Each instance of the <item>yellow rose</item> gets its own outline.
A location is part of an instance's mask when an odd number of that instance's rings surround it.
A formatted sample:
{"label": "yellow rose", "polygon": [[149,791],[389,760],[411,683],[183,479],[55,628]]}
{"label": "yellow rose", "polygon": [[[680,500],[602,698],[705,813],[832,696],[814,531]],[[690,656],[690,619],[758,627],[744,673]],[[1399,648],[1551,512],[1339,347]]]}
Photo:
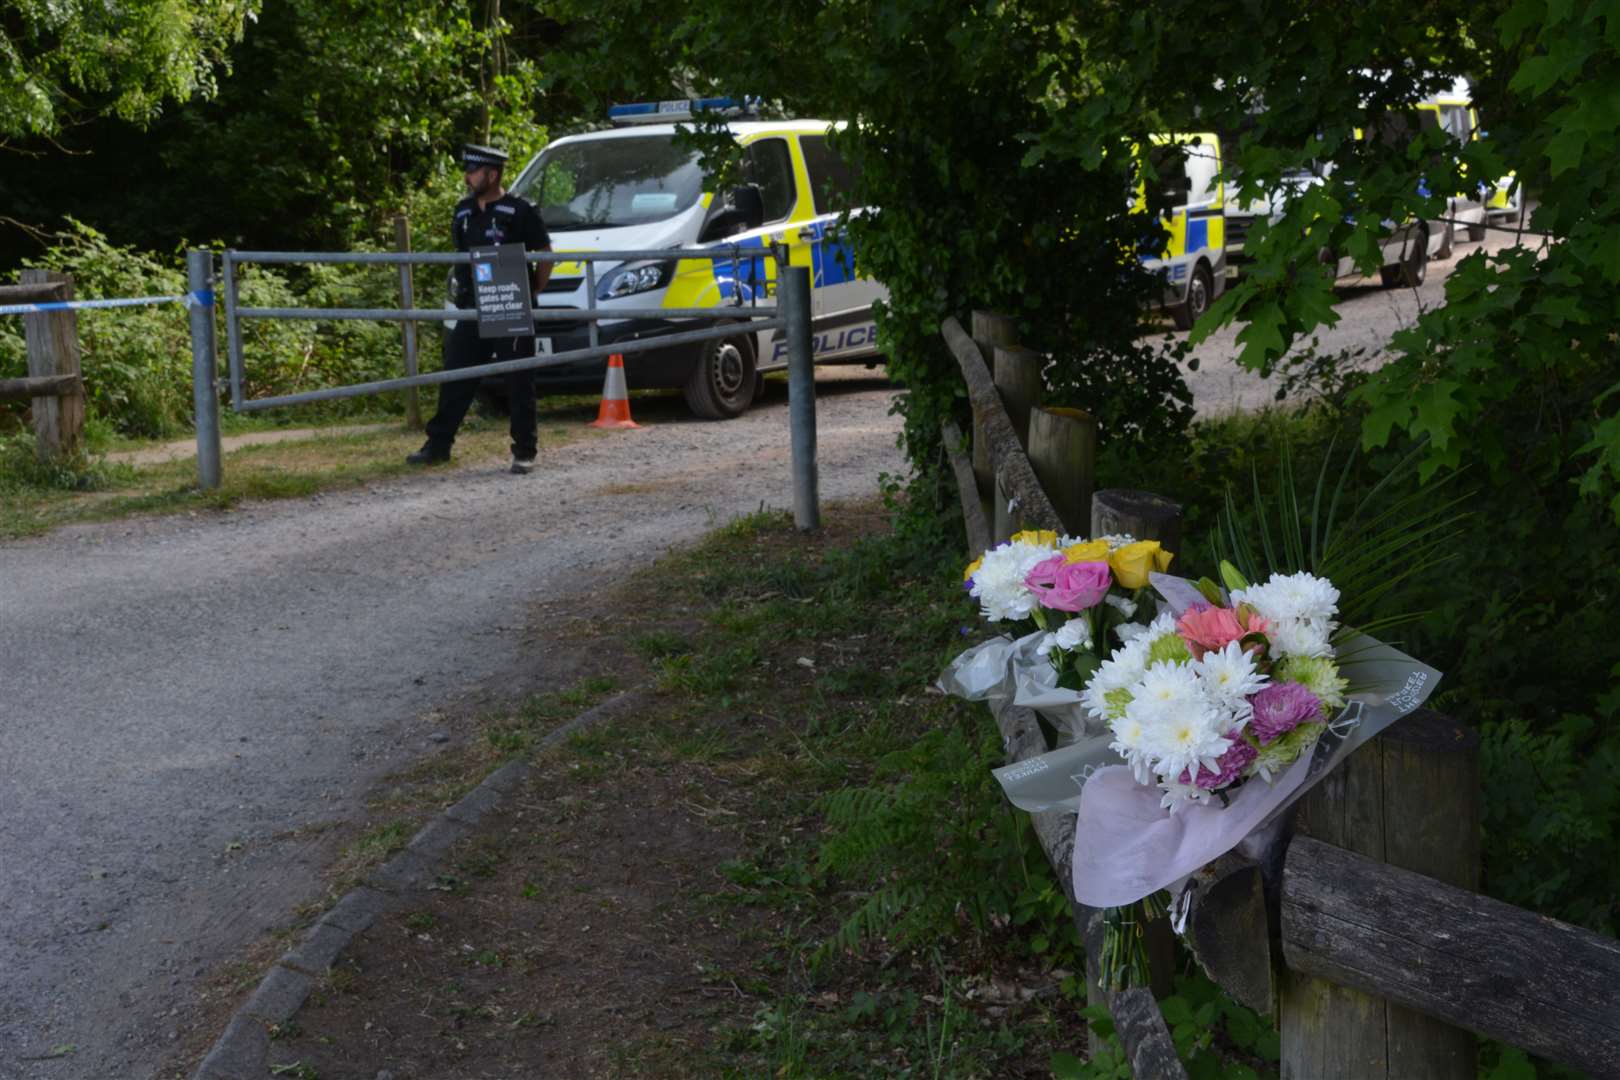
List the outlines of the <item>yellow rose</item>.
{"label": "yellow rose", "polygon": [[1109,557],[1109,544],[1104,540],[1076,543],[1062,550],[1067,563],[1102,561],[1107,561]]}
{"label": "yellow rose", "polygon": [[985,556],[981,556],[968,565],[963,575],[964,582],[970,581],[982,564]]}
{"label": "yellow rose", "polygon": [[1025,530],[1016,533],[1010,538],[1012,542],[1022,542],[1040,546],[1055,547],[1058,539],[1056,531],[1050,530]]}
{"label": "yellow rose", "polygon": [[1173,557],[1172,553],[1163,551],[1158,541],[1146,540],[1126,545],[1113,552],[1107,559],[1117,582],[1124,588],[1133,590],[1147,586],[1150,572],[1167,570]]}

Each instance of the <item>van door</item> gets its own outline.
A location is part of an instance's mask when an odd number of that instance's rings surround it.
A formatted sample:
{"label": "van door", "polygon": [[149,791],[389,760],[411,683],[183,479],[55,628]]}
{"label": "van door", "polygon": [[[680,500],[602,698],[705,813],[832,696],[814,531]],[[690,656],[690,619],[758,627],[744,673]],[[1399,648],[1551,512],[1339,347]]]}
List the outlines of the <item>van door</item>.
{"label": "van door", "polygon": [[801,237],[810,244],[814,313],[818,321],[814,341],[817,360],[869,355],[877,351],[874,321],[871,312],[873,302],[886,296],[885,288],[859,271],[854,251],[840,222],[841,211],[849,207],[855,180],[849,165],[834,151],[826,135],[816,134],[798,136],[815,216],[801,231]]}

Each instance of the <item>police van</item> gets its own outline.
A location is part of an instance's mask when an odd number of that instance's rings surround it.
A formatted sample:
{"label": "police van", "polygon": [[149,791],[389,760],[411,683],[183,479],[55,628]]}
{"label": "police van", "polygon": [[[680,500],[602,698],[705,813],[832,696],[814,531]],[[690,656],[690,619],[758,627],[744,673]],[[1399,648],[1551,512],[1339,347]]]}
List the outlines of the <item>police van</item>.
{"label": "police van", "polygon": [[[539,208],[556,252],[669,251],[667,258],[621,263],[594,261],[595,307],[610,315],[614,308],[713,309],[713,321],[635,317],[598,321],[599,344],[642,341],[709,326],[737,325],[735,336],[627,354],[624,367],[630,388],[680,388],[694,414],[715,419],[735,417],[750,408],[764,374],[787,366],[787,345],[782,331],[754,331],[737,315],[744,304],[773,301],[777,271],[773,248],[785,247],[788,264],[811,270],[814,361],[818,363],[881,363],[872,305],[887,294],[881,285],[860,273],[840,223],[854,179],[829,140],[837,125],[821,120],[768,121],[749,119],[746,105],[727,98],[618,105],[609,110],[613,128],[555,139],[526,165],[509,187]],[[743,152],[739,182],[724,191],[708,190],[698,150],[677,138],[677,125],[701,111],[720,115]],[[570,312],[590,307],[585,261],[558,261],[535,306],[541,311]],[[602,385],[606,360],[597,357],[537,371],[536,382],[543,390],[594,391]],[[539,350],[555,354],[590,346],[588,322],[536,320]],[[741,248],[736,260],[681,259],[682,249]]]}
{"label": "police van", "polygon": [[[1401,222],[1383,221],[1385,236],[1381,239],[1379,277],[1385,287],[1422,285],[1430,258],[1443,259],[1451,255],[1455,229],[1450,223],[1433,223],[1418,218]],[[1257,200],[1245,202],[1233,198],[1226,206],[1226,230],[1229,273],[1236,277],[1248,260],[1244,250],[1252,224],[1261,217],[1273,222],[1280,220],[1286,201],[1322,184],[1333,171],[1333,163],[1325,160],[1285,174],[1278,188]],[[1420,107],[1381,114],[1372,132],[1357,126],[1352,133],[1358,142],[1370,137],[1400,147],[1411,141],[1414,132],[1439,126],[1439,110]],[[1325,249],[1318,252],[1318,262],[1330,268],[1335,279],[1358,276],[1361,272],[1354,259],[1344,253]],[[1420,181],[1419,192],[1427,194],[1426,185]]]}
{"label": "police van", "polygon": [[[1478,137],[1478,117],[1471,103],[1471,86],[1466,78],[1457,78],[1449,90],[1424,99],[1416,105],[1420,113],[1432,114],[1436,125],[1447,133],[1459,149]],[[1444,258],[1451,254],[1457,228],[1462,227],[1471,242],[1485,239],[1488,212],[1487,203],[1492,193],[1483,185],[1477,185],[1474,190],[1462,192],[1448,197],[1448,220],[1443,231],[1443,242],[1435,257]]]}
{"label": "police van", "polygon": [[[1142,258],[1143,266],[1164,278],[1164,303],[1178,328],[1191,329],[1223,292],[1227,276],[1225,241],[1225,199],[1219,139],[1213,132],[1151,136],[1147,162],[1149,179],[1157,184],[1170,205],[1162,218],[1168,235],[1167,247],[1159,256]],[[1131,211],[1146,212],[1147,204],[1145,185],[1139,183]]]}

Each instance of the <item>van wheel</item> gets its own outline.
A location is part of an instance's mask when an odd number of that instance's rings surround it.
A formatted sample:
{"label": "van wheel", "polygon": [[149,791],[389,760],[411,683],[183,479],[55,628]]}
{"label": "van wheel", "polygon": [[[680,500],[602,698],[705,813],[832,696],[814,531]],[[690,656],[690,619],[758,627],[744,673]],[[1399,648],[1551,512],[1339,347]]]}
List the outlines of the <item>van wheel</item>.
{"label": "van wheel", "polygon": [[1426,230],[1420,230],[1415,237],[1412,251],[1402,263],[1380,268],[1380,281],[1387,288],[1398,286],[1416,288],[1422,285],[1426,279],[1428,262],[1428,235]]}
{"label": "van wheel", "polygon": [[1213,278],[1209,269],[1203,262],[1195,265],[1185,301],[1171,308],[1172,319],[1179,329],[1190,331],[1210,308],[1213,295]]}
{"label": "van wheel", "polygon": [[748,409],[754,399],[758,384],[751,344],[742,336],[705,341],[702,345],[697,362],[684,388],[684,397],[689,407],[697,416],[708,419],[729,419],[740,415]]}

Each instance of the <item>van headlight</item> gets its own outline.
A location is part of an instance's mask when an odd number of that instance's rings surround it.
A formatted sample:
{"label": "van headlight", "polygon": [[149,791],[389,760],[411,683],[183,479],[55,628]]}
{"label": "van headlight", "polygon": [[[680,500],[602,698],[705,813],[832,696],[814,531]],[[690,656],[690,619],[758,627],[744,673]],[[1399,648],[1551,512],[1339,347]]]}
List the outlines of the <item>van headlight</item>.
{"label": "van headlight", "polygon": [[648,292],[662,287],[668,283],[675,265],[673,261],[626,264],[616,268],[607,274],[598,285],[598,300],[608,300]]}

